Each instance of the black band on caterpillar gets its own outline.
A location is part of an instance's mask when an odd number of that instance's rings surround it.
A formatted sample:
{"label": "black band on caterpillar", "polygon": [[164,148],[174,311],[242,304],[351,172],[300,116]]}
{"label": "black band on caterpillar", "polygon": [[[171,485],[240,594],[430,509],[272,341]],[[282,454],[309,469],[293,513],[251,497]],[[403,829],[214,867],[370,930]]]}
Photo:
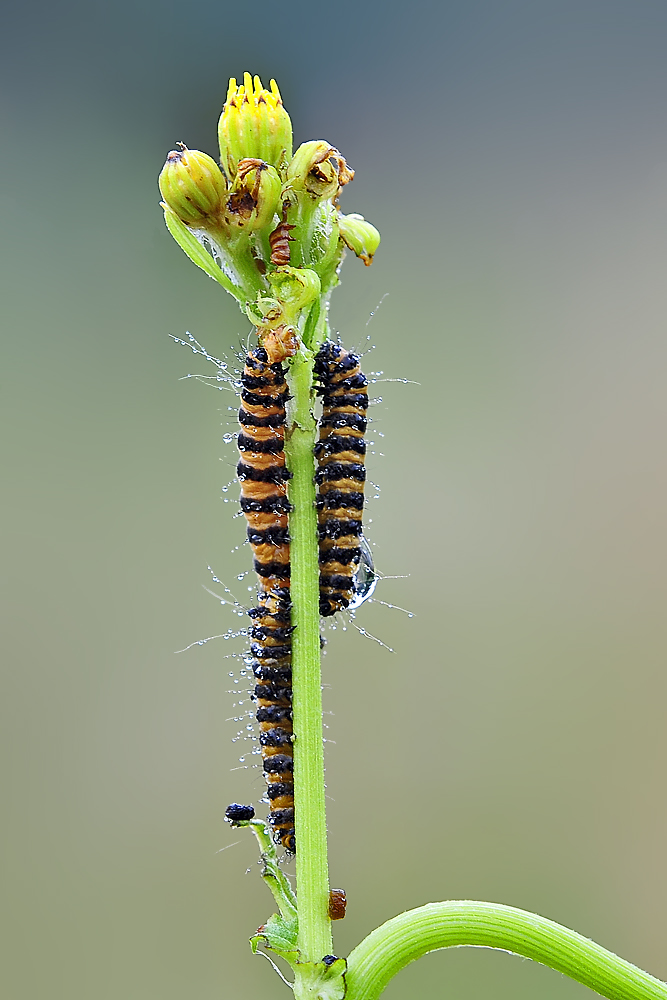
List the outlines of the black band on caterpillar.
{"label": "black band on caterpillar", "polygon": [[249,634],[252,639],[264,639],[270,635],[275,640],[283,641],[289,639],[295,629],[291,626],[281,628],[274,625],[270,628],[258,625],[252,625],[249,630]]}
{"label": "black band on caterpillar", "polygon": [[[271,405],[284,407],[285,403],[289,397],[286,385],[284,389],[272,396],[268,393],[258,392],[251,392],[243,389],[241,393],[242,402],[254,406],[264,406]],[[269,386],[268,388],[275,389],[275,386]],[[257,350],[263,350],[262,347]]]}
{"label": "black band on caterpillar", "polygon": [[350,489],[340,488],[341,482],[331,483],[326,486],[332,485],[336,488],[325,491],[321,489],[316,500],[316,505],[318,510],[323,511],[329,509],[353,509],[362,511],[364,503],[364,494],[360,491],[354,491]]}
{"label": "black band on caterpillar", "polygon": [[320,484],[325,482],[343,479],[352,479],[360,482],[364,482],[366,478],[366,473],[365,466],[361,463],[356,462],[352,463],[330,462],[318,470],[315,476],[315,483]]}
{"label": "black band on caterpillar", "polygon": [[265,416],[258,415],[254,413],[249,412],[242,409],[239,414],[239,421],[242,426],[267,427],[277,427],[283,425],[285,418],[284,413],[269,414]]}
{"label": "black band on caterpillar", "polygon": [[360,536],[362,532],[362,524],[361,520],[346,519],[333,518],[319,525],[319,536],[320,540],[325,538],[336,539],[346,535],[353,535]]}
{"label": "black band on caterpillar", "polygon": [[270,543],[278,545],[289,542],[288,528],[278,527],[271,527],[261,530],[247,528],[247,534],[248,540],[252,543],[259,544]]}
{"label": "black band on caterpillar", "polygon": [[249,451],[278,453],[283,451],[284,444],[281,438],[274,439],[260,440],[253,436],[242,433],[238,435],[237,443],[238,447],[241,452],[248,450]]}
{"label": "black band on caterpillar", "polygon": [[364,433],[366,432],[368,422],[365,417],[353,412],[339,412],[320,420],[320,427],[325,426],[330,426],[335,428],[348,427],[354,427]]}
{"label": "black band on caterpillar", "polygon": [[[241,483],[248,481],[262,483],[272,483],[279,484],[290,479],[291,475],[284,465],[279,465],[264,467],[260,467],[244,461],[239,461],[237,468],[237,477]],[[284,455],[281,448],[280,452],[268,451],[264,449],[257,449],[257,454],[262,454],[264,458],[278,458],[282,456],[284,461]]]}
{"label": "black band on caterpillar", "polygon": [[252,512],[274,514],[282,513],[286,515],[291,508],[286,496],[272,496],[266,499],[256,499],[246,496],[242,496],[240,503],[241,509],[246,515]]}
{"label": "black band on caterpillar", "polygon": [[[316,444],[314,450],[315,456],[319,459],[326,458],[332,454],[344,452],[344,453],[353,452],[360,454],[365,454],[366,446],[360,431],[359,436],[355,436],[339,433],[333,433],[328,424],[320,427],[328,432],[325,440],[321,438]],[[341,432],[344,428],[335,428]],[[348,430],[356,430],[356,428],[348,428]]]}
{"label": "black band on caterpillar", "polygon": [[257,706],[256,715],[270,810],[268,820],[276,840],[289,852],[295,852],[293,779],[291,657],[290,570],[287,485],[290,475],[286,467],[284,449],[285,403],[289,396],[281,363],[270,364],[266,349],[259,347],[247,355],[243,375],[239,420],[242,430],[238,437],[240,457],[237,472],[241,487],[241,508],[247,519],[247,532],[259,581],[258,605],[248,611],[252,623],[249,630],[252,671],[257,683],[252,694]]}
{"label": "black band on caterpillar", "polygon": [[368,406],[367,379],[360,370],[358,356],[327,340],[322,346],[315,359],[314,370],[318,384],[317,392],[322,398],[323,410],[319,425],[320,436],[314,450],[318,465],[315,480],[318,485],[316,504],[319,526],[320,612],[325,618],[349,606],[355,591],[355,576],[362,558],[360,545],[364,499],[363,486],[366,476],[363,459],[366,449],[364,436],[367,426],[366,410]]}

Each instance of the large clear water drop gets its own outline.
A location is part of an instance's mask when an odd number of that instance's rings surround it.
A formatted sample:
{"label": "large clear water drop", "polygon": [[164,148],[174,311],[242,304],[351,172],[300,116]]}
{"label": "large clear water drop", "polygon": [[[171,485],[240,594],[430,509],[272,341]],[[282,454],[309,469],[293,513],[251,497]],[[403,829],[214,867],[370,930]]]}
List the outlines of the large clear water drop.
{"label": "large clear water drop", "polygon": [[361,558],[353,578],[353,584],[354,588],[353,595],[348,606],[348,610],[355,610],[363,604],[374,592],[377,581],[371,549],[365,537],[361,536],[359,540],[361,552]]}

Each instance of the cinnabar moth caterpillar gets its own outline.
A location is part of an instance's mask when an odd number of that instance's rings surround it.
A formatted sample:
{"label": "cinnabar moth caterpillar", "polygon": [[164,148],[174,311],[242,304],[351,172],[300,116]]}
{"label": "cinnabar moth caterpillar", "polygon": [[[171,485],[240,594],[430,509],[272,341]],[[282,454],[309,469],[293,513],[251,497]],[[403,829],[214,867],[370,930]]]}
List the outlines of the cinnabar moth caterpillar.
{"label": "cinnabar moth caterpillar", "polygon": [[266,350],[259,346],[247,355],[242,378],[241,407],[238,415],[241,428],[238,438],[240,457],[237,473],[241,486],[241,508],[248,522],[247,533],[254,557],[254,568],[259,578],[258,604],[248,612],[252,622],[249,632],[252,670],[256,681],[253,697],[257,704],[256,716],[260,730],[260,743],[270,808],[269,822],[276,838],[288,852],[295,853],[293,778],[291,652],[290,578],[287,482],[291,476],[286,467],[284,450],[285,408],[288,392],[282,364],[270,363]]}
{"label": "cinnabar moth caterpillar", "polygon": [[327,340],[316,355],[314,370],[318,383],[317,393],[322,396],[323,408],[320,424],[320,437],[314,448],[318,466],[315,478],[318,488],[316,501],[319,526],[320,614],[327,617],[350,605],[355,595],[355,575],[361,563],[369,558],[368,548],[362,535],[362,518],[364,502],[365,462],[368,395],[367,390],[368,381],[360,369],[358,356]]}

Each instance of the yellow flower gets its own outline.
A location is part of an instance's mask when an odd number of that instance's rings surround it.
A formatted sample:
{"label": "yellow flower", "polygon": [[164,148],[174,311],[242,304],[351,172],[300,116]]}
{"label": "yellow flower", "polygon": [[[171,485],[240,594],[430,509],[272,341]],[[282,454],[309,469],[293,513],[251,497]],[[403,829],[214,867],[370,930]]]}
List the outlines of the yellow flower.
{"label": "yellow flower", "polygon": [[277,169],[285,165],[292,157],[292,127],[290,118],[283,106],[279,90],[274,80],[270,81],[270,90],[264,89],[259,77],[244,73],[244,84],[238,87],[235,78],[230,79],[227,97],[218,125],[221,164],[231,177],[235,176],[240,160],[248,158],[263,160]]}

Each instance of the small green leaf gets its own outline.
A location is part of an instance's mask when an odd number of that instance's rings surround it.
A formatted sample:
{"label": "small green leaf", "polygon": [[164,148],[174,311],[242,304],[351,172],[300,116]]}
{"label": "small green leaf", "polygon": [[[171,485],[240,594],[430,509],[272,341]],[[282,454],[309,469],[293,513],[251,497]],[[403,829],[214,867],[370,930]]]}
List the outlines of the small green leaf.
{"label": "small green leaf", "polygon": [[286,920],[278,914],[273,914],[250,940],[252,950],[255,954],[261,944],[280,955],[294,965],[298,959],[298,954],[296,946],[298,925],[296,918]]}
{"label": "small green leaf", "polygon": [[319,297],[321,290],[320,279],[314,270],[306,268],[297,268],[286,265],[275,270],[268,275],[268,279],[277,298],[284,308],[286,316],[292,323],[299,310],[312,305]]}
{"label": "small green leaf", "polygon": [[245,303],[245,297],[241,289],[235,285],[215,262],[193,233],[166,204],[164,208],[165,221],[170,233],[181,248],[193,262],[221,285],[240,302]]}

